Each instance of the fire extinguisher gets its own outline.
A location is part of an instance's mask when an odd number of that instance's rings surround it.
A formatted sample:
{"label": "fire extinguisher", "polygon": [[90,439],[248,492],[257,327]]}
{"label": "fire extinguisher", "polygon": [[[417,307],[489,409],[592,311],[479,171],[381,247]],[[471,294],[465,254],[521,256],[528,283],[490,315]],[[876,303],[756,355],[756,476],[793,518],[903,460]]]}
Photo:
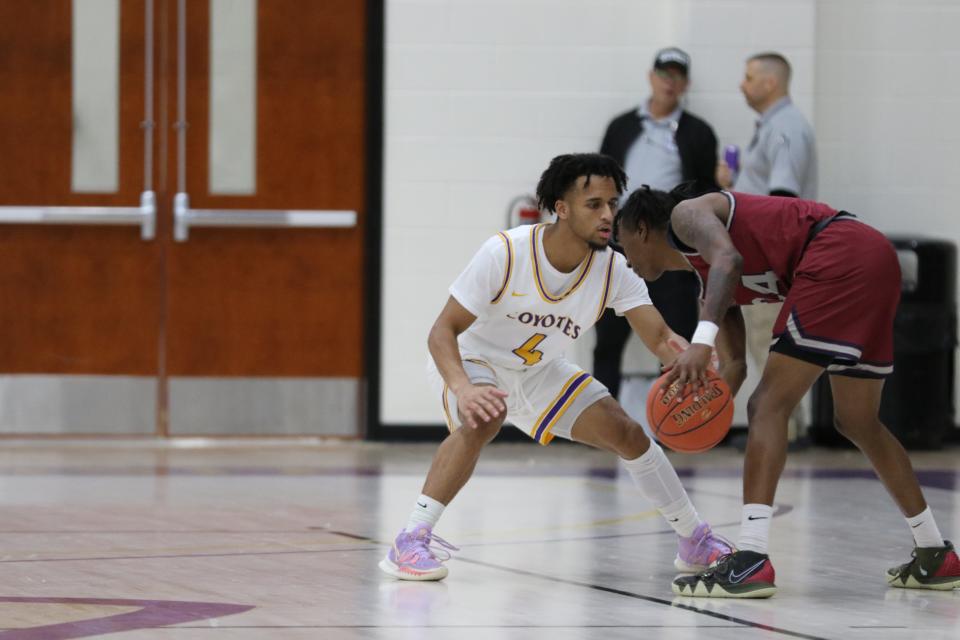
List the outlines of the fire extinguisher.
{"label": "fire extinguisher", "polygon": [[510,203],[507,210],[507,227],[511,228],[525,224],[536,224],[542,221],[542,213],[534,196],[528,194],[524,194],[514,198]]}

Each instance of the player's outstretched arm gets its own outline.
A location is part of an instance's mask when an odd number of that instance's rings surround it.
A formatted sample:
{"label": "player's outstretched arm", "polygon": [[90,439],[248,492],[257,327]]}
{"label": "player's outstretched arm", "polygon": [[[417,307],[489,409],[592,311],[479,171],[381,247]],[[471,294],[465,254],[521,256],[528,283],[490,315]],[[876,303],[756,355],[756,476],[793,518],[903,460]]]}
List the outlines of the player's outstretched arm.
{"label": "player's outstretched arm", "polygon": [[[672,229],[680,241],[695,249],[710,266],[705,300],[701,312],[701,321],[691,341],[692,345],[678,357],[671,371],[669,380],[679,380],[682,385],[691,383],[699,388],[706,387],[706,374],[714,344],[713,340],[734,298],[733,294],[741,276],[743,259],[735,247],[721,218],[727,216],[730,205],[724,194],[712,193],[697,198],[681,202],[673,210],[671,216]],[[705,335],[712,327],[712,334],[698,340],[702,327]]]}
{"label": "player's outstretched arm", "polygon": [[473,385],[464,371],[456,337],[472,325],[476,318],[451,295],[430,331],[428,339],[428,348],[442,377],[457,398],[459,414],[464,424],[471,428],[477,428],[480,422],[487,422],[507,411],[503,399],[509,394],[494,387]]}
{"label": "player's outstretched arm", "polygon": [[649,304],[645,304],[626,311],[624,315],[634,331],[641,339],[647,348],[665,365],[670,365],[676,360],[677,356],[689,346],[688,342],[681,336],[671,330],[655,306]]}

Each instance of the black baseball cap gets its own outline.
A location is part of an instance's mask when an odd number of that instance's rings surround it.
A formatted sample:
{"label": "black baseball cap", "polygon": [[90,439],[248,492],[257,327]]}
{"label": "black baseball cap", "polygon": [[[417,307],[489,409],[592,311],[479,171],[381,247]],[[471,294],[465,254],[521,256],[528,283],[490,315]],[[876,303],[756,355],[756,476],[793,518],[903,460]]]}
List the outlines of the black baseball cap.
{"label": "black baseball cap", "polygon": [[690,61],[690,57],[687,53],[680,49],[675,47],[670,47],[659,50],[656,54],[653,67],[656,69],[664,69],[672,66],[680,70],[685,76],[689,75]]}

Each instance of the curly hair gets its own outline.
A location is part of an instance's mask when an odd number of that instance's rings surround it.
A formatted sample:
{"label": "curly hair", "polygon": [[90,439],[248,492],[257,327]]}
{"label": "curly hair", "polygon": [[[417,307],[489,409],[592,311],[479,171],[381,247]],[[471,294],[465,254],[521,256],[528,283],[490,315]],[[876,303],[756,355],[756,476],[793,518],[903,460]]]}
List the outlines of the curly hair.
{"label": "curly hair", "polygon": [[552,159],[548,167],[541,176],[537,185],[536,194],[539,207],[555,213],[555,203],[562,199],[578,178],[586,176],[585,186],[589,184],[591,176],[607,177],[613,180],[620,194],[626,189],[627,177],[623,170],[615,160],[609,156],[597,153],[577,153],[560,155]]}

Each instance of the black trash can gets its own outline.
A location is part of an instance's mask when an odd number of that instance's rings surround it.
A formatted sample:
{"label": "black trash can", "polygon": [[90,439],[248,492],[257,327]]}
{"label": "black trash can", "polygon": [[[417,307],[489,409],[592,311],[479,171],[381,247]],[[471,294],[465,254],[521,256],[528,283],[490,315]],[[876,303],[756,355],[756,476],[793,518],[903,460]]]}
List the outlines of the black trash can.
{"label": "black trash can", "polygon": [[[957,253],[955,244],[946,240],[901,236],[889,236],[899,256],[902,274],[901,299],[894,322],[894,373],[886,379],[881,402],[880,418],[904,446],[911,448],[939,448],[955,426],[954,393],[954,350],[957,343],[956,269]],[[833,429],[833,404],[827,375],[823,375],[814,386],[812,398],[812,416],[809,434],[814,443],[828,445],[850,444]]]}

